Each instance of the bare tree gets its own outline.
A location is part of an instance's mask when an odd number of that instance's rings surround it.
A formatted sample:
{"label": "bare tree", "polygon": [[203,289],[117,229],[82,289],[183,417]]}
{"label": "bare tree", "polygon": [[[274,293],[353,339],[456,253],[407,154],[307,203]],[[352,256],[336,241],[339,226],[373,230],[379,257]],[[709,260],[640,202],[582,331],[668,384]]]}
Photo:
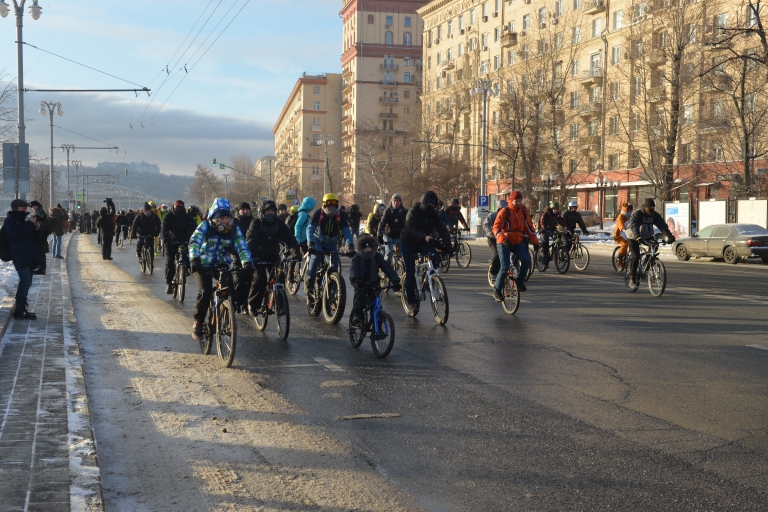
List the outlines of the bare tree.
{"label": "bare tree", "polygon": [[223,196],[224,184],[222,180],[215,175],[214,170],[201,164],[197,164],[197,168],[195,172],[195,176],[193,182],[189,187],[188,194],[194,198],[201,204],[201,208],[205,208],[213,198]]}
{"label": "bare tree", "polygon": [[48,204],[50,197],[50,160],[47,158],[39,158],[35,155],[30,155],[30,191],[29,195],[30,199],[35,199],[39,201],[43,204]]}
{"label": "bare tree", "polygon": [[0,71],[0,143],[10,142],[17,139],[17,125],[16,127],[18,109],[17,105],[16,88],[15,84],[13,80],[6,80],[4,71]]}

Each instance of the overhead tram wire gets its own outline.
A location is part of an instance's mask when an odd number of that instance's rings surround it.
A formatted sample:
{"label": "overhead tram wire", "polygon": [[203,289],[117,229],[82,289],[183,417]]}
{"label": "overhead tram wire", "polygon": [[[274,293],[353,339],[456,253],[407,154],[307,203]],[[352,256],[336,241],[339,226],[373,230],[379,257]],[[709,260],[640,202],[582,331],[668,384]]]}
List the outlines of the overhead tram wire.
{"label": "overhead tram wire", "polygon": [[74,134],[105,145],[110,147],[108,148],[117,148],[117,146],[97,139],[90,137],[80,133],[74,131],[54,124],[53,126],[57,128]]}
{"label": "overhead tram wire", "polygon": [[189,56],[188,62],[192,60],[197,53],[205,44],[210,37],[229,14],[236,5],[238,0],[235,1],[216,24],[213,28],[201,43],[192,55]]}

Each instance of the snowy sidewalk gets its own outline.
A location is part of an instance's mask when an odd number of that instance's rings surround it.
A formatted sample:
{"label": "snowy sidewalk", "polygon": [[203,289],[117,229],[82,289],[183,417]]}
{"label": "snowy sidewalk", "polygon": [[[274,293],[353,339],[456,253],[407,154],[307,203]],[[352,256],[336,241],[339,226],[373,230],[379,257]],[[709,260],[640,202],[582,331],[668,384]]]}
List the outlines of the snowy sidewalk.
{"label": "snowy sidewalk", "polygon": [[[0,509],[5,510],[103,510],[101,492],[84,386],[79,351],[75,337],[74,320],[65,260],[49,258],[47,274],[34,277],[29,296],[30,307],[39,317],[35,320],[11,320],[0,344],[0,482]],[[68,235],[65,239],[65,255],[69,240]]]}

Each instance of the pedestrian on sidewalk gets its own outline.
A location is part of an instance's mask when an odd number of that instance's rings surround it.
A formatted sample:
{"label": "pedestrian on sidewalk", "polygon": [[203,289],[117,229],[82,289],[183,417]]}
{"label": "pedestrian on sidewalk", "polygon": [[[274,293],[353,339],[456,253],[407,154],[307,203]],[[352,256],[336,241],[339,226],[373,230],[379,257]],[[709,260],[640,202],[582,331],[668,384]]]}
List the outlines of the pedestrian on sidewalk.
{"label": "pedestrian on sidewalk", "polygon": [[29,204],[38,220],[39,228],[37,232],[37,238],[39,258],[39,265],[33,270],[33,274],[42,275],[46,274],[46,255],[49,251],[48,237],[51,233],[49,217],[45,210],[40,202],[33,200]]}
{"label": "pedestrian on sidewalk", "polygon": [[112,242],[115,232],[115,213],[116,209],[114,203],[110,197],[105,200],[107,206],[100,209],[100,215],[97,221],[97,225],[102,241],[102,256],[104,260],[112,260],[111,254],[112,250]]}
{"label": "pedestrian on sidewalk", "polygon": [[54,236],[53,253],[53,258],[63,259],[62,254],[61,256],[63,234],[65,229],[66,217],[60,204],[49,209],[50,218],[49,222],[51,231]]}
{"label": "pedestrian on sidewalk", "polygon": [[30,204],[21,199],[16,199],[11,202],[11,211],[8,212],[3,225],[3,233],[10,245],[11,259],[18,274],[19,281],[16,294],[16,303],[13,317],[20,319],[35,319],[36,315],[28,310],[27,297],[29,289],[32,283],[33,269],[37,267],[39,260],[37,232],[40,227],[37,216],[26,211]]}

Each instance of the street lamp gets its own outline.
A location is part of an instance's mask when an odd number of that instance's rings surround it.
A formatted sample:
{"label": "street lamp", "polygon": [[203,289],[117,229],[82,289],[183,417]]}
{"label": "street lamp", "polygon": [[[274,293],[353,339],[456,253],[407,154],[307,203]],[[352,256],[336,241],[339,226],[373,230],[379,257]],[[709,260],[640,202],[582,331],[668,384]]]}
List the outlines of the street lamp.
{"label": "street lamp", "polygon": [[478,79],[474,88],[470,89],[470,96],[474,97],[482,95],[483,107],[481,111],[481,129],[482,135],[481,158],[480,187],[480,195],[486,196],[486,178],[487,156],[486,150],[487,128],[487,103],[488,95],[494,96],[498,96],[500,92],[498,83],[494,83],[490,80]]}
{"label": "street lamp", "polygon": [[333,134],[323,134],[319,136],[319,141],[317,142],[322,142],[324,147],[324,175],[323,194],[325,195],[328,191],[330,181],[329,176],[328,145],[333,145],[334,141]]}
{"label": "street lamp", "polygon": [[51,155],[50,166],[50,204],[52,208],[54,205],[54,164],[53,125],[54,109],[59,116],[63,116],[62,105],[58,102],[49,102],[41,101],[40,113],[44,116],[48,113],[50,120]]}
{"label": "street lamp", "polygon": [[[598,205],[600,221],[600,229],[603,229],[604,205],[605,201],[605,191],[607,187],[613,188],[613,182],[607,178],[602,176],[599,173],[595,179],[595,183],[598,193]],[[602,196],[600,195],[602,190]]]}
{"label": "street lamp", "polygon": [[62,153],[67,152],[67,195],[68,201],[70,198],[70,181],[69,177],[70,171],[69,167],[70,163],[69,156],[70,158],[70,152],[73,153],[75,152],[75,144],[62,144],[60,147]]}
{"label": "street lamp", "polygon": [[548,175],[544,172],[541,176],[542,183],[547,186],[547,208],[550,201],[550,188],[556,183],[557,177],[557,173],[552,173]]}
{"label": "street lamp", "polygon": [[221,175],[224,178],[225,182],[225,199],[228,199],[228,179],[229,179],[231,175],[226,173]]}

